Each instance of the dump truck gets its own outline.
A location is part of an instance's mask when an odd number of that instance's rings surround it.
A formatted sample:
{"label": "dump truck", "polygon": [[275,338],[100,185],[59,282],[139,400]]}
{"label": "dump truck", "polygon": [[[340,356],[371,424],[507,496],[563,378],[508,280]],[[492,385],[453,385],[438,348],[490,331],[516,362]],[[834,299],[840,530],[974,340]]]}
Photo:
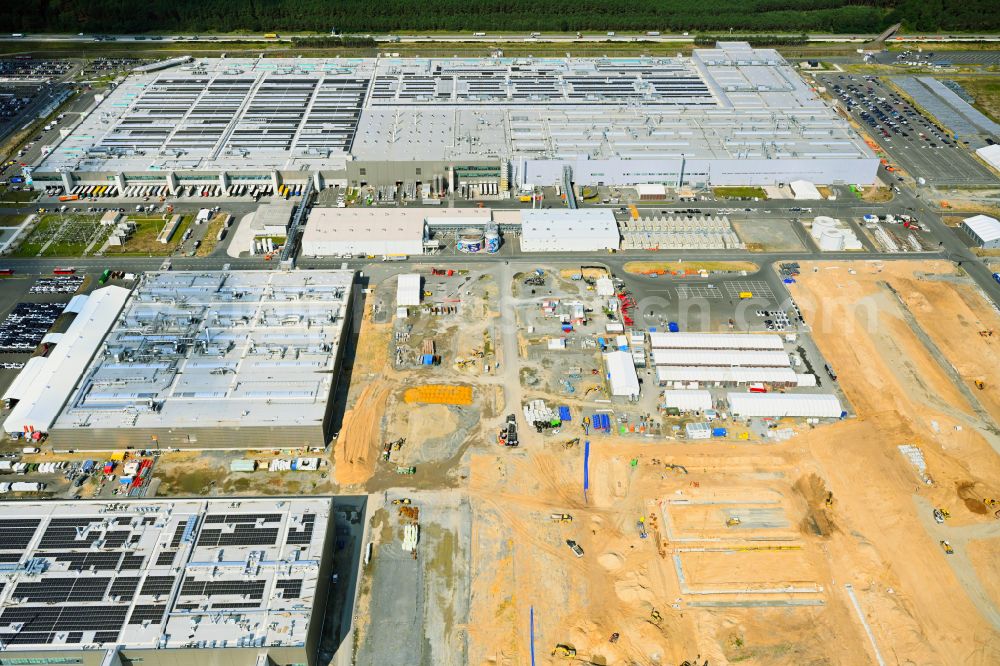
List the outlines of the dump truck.
{"label": "dump truck", "polygon": [[554,522],[567,523],[571,523],[573,519],[572,515],[563,513],[550,513],[550,519]]}
{"label": "dump truck", "polygon": [[949,541],[945,540],[940,540],[940,544],[943,549],[945,553],[949,555],[954,554],[954,550]]}
{"label": "dump truck", "polygon": [[579,545],[576,541],[568,539],[566,542],[567,546],[572,550],[577,557],[584,557],[584,550]]}

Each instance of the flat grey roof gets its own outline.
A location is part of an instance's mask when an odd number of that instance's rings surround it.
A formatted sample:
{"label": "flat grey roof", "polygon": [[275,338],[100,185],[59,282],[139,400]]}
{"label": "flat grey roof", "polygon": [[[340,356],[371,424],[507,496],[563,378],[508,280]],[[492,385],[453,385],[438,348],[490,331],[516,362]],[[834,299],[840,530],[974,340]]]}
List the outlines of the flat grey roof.
{"label": "flat grey roof", "polygon": [[342,337],[354,272],[346,270],[326,271],[249,271],[227,272],[172,271],[145,274],[55,423],[53,431],[81,428],[142,428],[322,425],[335,377],[333,371]]}
{"label": "flat grey roof", "polygon": [[80,501],[0,502],[0,650],[6,653],[50,649],[89,649],[119,645],[136,648],[303,646],[311,622],[332,507],[330,497],[302,499],[148,500],[120,502]]}
{"label": "flat grey roof", "polygon": [[161,72],[133,73],[52,151],[37,171],[229,170],[235,172],[278,170],[344,170],[349,159],[388,161],[588,157],[596,159],[712,158],[785,157],[804,158],[873,157],[861,139],[799,76],[776,51],[723,42],[715,49],[696,49],[691,58],[649,57],[624,58],[206,59]]}

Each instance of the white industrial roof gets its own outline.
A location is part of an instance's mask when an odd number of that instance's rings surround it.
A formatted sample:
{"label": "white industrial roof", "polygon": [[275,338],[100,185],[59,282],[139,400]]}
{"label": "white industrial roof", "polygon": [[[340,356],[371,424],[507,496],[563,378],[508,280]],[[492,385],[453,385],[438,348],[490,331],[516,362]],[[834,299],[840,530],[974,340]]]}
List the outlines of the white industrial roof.
{"label": "white industrial roof", "polygon": [[303,236],[303,244],[330,240],[341,241],[364,240],[400,240],[423,239],[425,226],[426,210],[421,208],[384,208],[368,207],[330,208],[316,207],[310,212]]}
{"label": "white industrial roof", "polygon": [[[68,387],[77,387],[54,427],[63,433],[78,428],[118,428],[124,431],[143,428],[264,426],[269,427],[311,426],[323,423],[332,386],[354,273],[349,270],[309,271],[173,271],[145,273],[115,327],[109,332],[93,362],[63,375]],[[73,347],[68,338],[55,351]],[[97,346],[108,325],[95,334]]]}
{"label": "white industrial roof", "polygon": [[43,356],[36,356],[28,359],[24,366],[7,389],[2,397],[3,401],[14,400],[21,400],[24,395],[28,392],[38,376],[42,368],[46,364],[47,358]]}
{"label": "white industrial roof", "polygon": [[661,184],[654,184],[636,184],[635,189],[640,196],[660,196],[666,194],[666,187]]}
{"label": "white industrial roof", "polygon": [[619,238],[618,226],[612,209],[526,209],[521,212],[522,237],[529,239],[543,241],[555,241],[568,238],[579,239],[583,238],[604,241],[613,237],[616,244]]}
{"label": "white industrial roof", "polygon": [[421,302],[421,276],[418,274],[402,274],[398,276],[397,293],[397,306],[418,306]]}
{"label": "white industrial roof", "polygon": [[148,649],[239,647],[265,651],[270,647],[304,645],[313,622],[322,622],[327,600],[317,598],[323,559],[331,556],[331,498],[180,500],[0,502],[0,555],[4,564],[0,579],[5,584],[0,599],[0,639],[6,663],[37,663],[10,656],[20,651],[99,649],[115,646]]}
{"label": "white industrial roof", "polygon": [[654,365],[691,366],[736,366],[759,367],[790,367],[790,357],[783,351],[679,349],[653,349]]}
{"label": "white industrial roof", "polygon": [[815,185],[811,182],[803,180],[797,180],[789,183],[796,200],[810,200],[823,199]]}
{"label": "white industrial roof", "polygon": [[776,51],[720,42],[715,49],[696,49],[690,57],[588,58],[383,58],[375,59],[245,58],[203,59],[164,71],[132,73],[44,159],[38,171],[54,174],[65,168],[79,172],[222,170],[266,172],[270,169],[344,171],[349,160],[375,161],[535,159],[716,159],[872,159],[871,151]]}
{"label": "white industrial roof", "polygon": [[598,296],[607,297],[614,296],[615,292],[613,281],[609,278],[604,277],[596,279],[596,291]]}
{"label": "white industrial roof", "polygon": [[650,343],[653,348],[696,349],[734,349],[757,350],[783,350],[783,344],[780,336],[771,334],[737,334],[715,333],[674,333],[650,332]]}
{"label": "white industrial roof", "polygon": [[983,242],[990,242],[1000,239],[1000,221],[994,218],[985,215],[979,214],[964,220],[963,223]]}
{"label": "white industrial roof", "polygon": [[621,351],[616,351],[604,355],[612,395],[629,397],[639,395],[640,391],[639,383],[632,356],[629,352]]}
{"label": "white industrial roof", "polygon": [[767,383],[797,385],[798,381],[796,373],[789,367],[742,367],[670,366],[661,365],[656,367],[657,378],[659,382],[711,382],[746,384],[758,382]]}
{"label": "white industrial roof", "polygon": [[731,392],[726,395],[732,412],[741,417],[812,417],[839,418],[843,410],[840,402],[836,395],[830,394],[745,393]]}
{"label": "white industrial roof", "polygon": [[65,313],[80,313],[88,301],[89,296],[85,294],[77,294],[72,297],[64,310]]}
{"label": "white industrial roof", "polygon": [[991,166],[999,171],[1000,171],[1000,144],[991,144],[975,150],[978,155]]}
{"label": "white industrial roof", "polygon": [[23,432],[26,427],[42,432],[48,432],[107,332],[115,322],[130,293],[128,289],[115,286],[109,286],[94,291],[65,333],[62,342],[58,344],[47,358],[31,385],[11,412],[4,424],[4,431],[10,433]]}
{"label": "white industrial roof", "polygon": [[664,401],[663,405],[668,408],[672,407],[682,411],[708,410],[712,408],[712,397],[709,391],[703,390],[664,390]]}

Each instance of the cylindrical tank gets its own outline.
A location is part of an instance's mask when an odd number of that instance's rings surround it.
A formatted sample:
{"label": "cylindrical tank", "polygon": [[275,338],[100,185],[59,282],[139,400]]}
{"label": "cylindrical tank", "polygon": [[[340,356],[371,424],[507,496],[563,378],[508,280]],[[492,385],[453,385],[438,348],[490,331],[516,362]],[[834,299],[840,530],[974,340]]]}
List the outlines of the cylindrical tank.
{"label": "cylindrical tank", "polygon": [[484,230],[479,228],[472,227],[461,230],[458,235],[457,248],[460,252],[472,253],[476,253],[482,250],[484,243]]}
{"label": "cylindrical tank", "polygon": [[498,228],[494,225],[492,225],[486,229],[484,236],[484,246],[487,253],[493,254],[499,251],[501,244],[501,239]]}
{"label": "cylindrical tank", "polygon": [[844,233],[839,230],[835,229],[831,229],[824,232],[819,239],[819,246],[822,251],[840,251],[844,249],[845,243]]}

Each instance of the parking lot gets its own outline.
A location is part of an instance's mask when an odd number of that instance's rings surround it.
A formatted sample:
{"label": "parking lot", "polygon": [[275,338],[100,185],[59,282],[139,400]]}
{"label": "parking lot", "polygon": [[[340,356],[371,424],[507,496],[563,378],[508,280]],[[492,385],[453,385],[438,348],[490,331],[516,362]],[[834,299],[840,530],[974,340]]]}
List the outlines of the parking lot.
{"label": "parking lot", "polygon": [[961,145],[949,138],[949,133],[934,121],[924,116],[894,91],[872,76],[826,75],[820,79],[888,154],[895,161],[915,179],[922,178],[930,185],[946,186],[998,185],[996,178]]}

